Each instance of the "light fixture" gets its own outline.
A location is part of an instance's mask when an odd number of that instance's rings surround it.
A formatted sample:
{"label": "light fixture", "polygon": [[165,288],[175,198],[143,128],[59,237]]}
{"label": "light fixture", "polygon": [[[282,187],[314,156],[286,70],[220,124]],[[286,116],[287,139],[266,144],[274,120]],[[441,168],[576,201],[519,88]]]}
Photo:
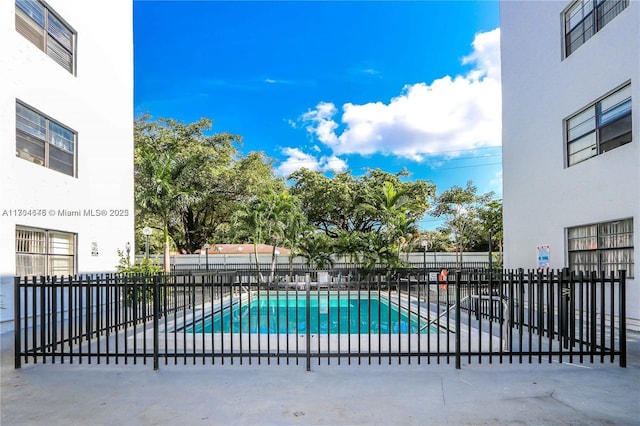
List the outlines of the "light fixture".
{"label": "light fixture", "polygon": [[149,238],[152,233],[152,229],[150,227],[146,226],[145,226],[142,231],[143,235],[145,235],[146,239],[145,254],[145,258],[148,259],[149,257]]}

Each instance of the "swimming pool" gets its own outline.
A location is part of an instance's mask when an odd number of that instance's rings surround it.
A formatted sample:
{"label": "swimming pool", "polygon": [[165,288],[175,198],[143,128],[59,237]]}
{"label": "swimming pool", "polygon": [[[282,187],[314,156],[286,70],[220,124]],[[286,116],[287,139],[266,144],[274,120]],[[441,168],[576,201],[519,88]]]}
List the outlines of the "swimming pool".
{"label": "swimming pool", "polygon": [[439,333],[436,326],[427,327],[428,321],[421,316],[427,314],[426,310],[419,316],[416,312],[409,313],[406,308],[399,308],[398,304],[376,294],[341,293],[331,292],[312,293],[309,302],[309,323],[307,328],[307,299],[304,293],[261,292],[252,295],[249,299],[235,303],[202,319],[186,329],[187,332],[198,333],[250,333],[273,334],[394,334]]}

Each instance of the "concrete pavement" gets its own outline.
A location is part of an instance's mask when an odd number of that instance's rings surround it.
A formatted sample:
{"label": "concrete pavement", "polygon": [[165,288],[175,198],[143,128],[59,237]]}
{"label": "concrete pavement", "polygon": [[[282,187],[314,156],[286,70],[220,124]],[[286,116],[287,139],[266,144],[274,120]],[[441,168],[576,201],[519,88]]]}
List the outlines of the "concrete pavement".
{"label": "concrete pavement", "polygon": [[390,365],[336,365],[336,359],[329,365],[312,365],[312,372],[305,372],[305,365],[215,365],[161,366],[159,371],[153,371],[150,365],[110,365],[28,364],[18,371],[13,368],[13,333],[2,333],[1,410],[0,418],[2,426],[23,425],[371,425],[465,425],[499,424],[546,425],[640,425],[640,334],[628,332],[628,369],[619,368],[617,363],[572,365],[568,364],[510,364],[467,363],[465,359],[461,370],[455,370],[454,364]]}

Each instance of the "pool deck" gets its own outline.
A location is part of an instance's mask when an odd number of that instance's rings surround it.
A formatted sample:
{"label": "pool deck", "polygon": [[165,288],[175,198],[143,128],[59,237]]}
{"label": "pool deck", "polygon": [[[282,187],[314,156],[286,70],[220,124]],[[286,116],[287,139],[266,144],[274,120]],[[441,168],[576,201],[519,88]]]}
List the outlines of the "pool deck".
{"label": "pool deck", "polygon": [[150,365],[56,365],[28,364],[18,371],[13,368],[13,333],[0,333],[1,353],[1,389],[0,424],[5,425],[365,425],[473,425],[492,424],[557,425],[640,425],[640,334],[628,331],[628,367],[624,369],[615,364],[510,364],[467,363],[465,358],[461,370],[445,364],[377,365],[326,365],[312,365],[312,372],[306,372],[304,365],[233,365],[161,366],[160,371],[153,371]]}

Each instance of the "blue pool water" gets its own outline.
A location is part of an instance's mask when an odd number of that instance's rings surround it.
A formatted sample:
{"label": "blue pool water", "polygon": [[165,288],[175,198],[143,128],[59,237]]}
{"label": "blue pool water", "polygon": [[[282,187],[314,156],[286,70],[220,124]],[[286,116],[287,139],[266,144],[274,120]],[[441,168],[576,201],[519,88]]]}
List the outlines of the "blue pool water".
{"label": "blue pool water", "polygon": [[304,293],[290,294],[261,292],[259,296],[253,295],[252,299],[243,303],[237,303],[200,321],[187,328],[187,332],[201,333],[220,332],[228,333],[301,334],[353,334],[422,333],[437,333],[436,327],[427,327],[427,321],[414,313],[409,316],[406,308],[398,309],[397,305],[375,295],[368,297],[359,297],[356,291],[348,297],[342,292],[339,297],[335,292],[311,295],[310,304],[310,320],[307,327],[307,301]]}

